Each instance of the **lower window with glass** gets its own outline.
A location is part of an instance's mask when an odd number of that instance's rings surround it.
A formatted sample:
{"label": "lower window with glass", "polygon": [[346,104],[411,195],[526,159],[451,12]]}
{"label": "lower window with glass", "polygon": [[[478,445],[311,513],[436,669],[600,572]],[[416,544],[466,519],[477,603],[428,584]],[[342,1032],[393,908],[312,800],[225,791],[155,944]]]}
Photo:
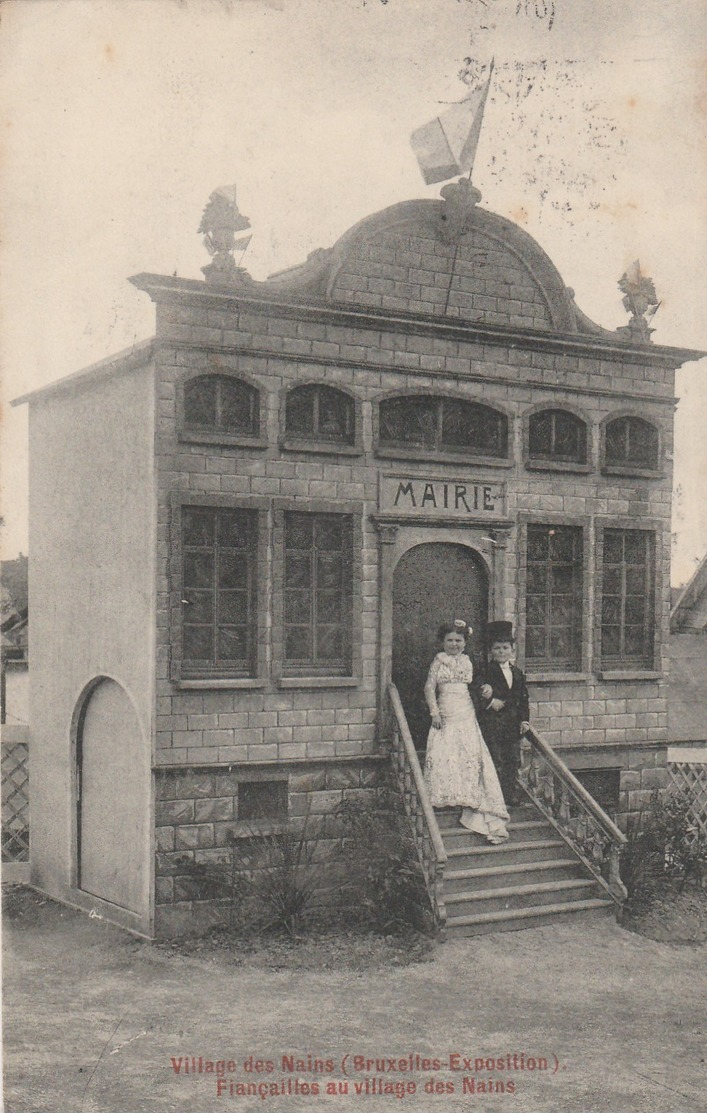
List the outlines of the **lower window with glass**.
{"label": "lower window with glass", "polygon": [[654,534],[645,530],[605,528],[603,532],[602,597],[601,622],[601,659],[603,667],[639,667],[652,668],[654,663],[655,608]]}
{"label": "lower window with glass", "polygon": [[284,521],[284,642],[283,671],[288,676],[349,675],[351,671],[352,651],[352,619],[353,563],[352,520],[349,515],[297,512],[285,512]]}
{"label": "lower window with glass", "polygon": [[255,676],[257,631],[257,510],[190,506],[182,506],[181,674],[185,677],[246,677]]}
{"label": "lower window with glass", "polygon": [[583,532],[582,527],[542,524],[528,524],[527,532],[526,599],[525,659],[527,668],[545,671],[577,671],[581,668],[582,654]]}

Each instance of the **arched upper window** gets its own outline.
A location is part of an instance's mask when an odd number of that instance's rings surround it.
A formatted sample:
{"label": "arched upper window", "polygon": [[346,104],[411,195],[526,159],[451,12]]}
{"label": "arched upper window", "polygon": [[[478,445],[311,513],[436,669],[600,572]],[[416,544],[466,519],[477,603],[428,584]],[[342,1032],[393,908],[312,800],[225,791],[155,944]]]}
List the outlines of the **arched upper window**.
{"label": "arched upper window", "polygon": [[184,426],[186,430],[201,433],[222,433],[234,435],[257,436],[259,432],[259,395],[256,389],[242,380],[227,375],[204,375],[189,380],[184,386]]}
{"label": "arched upper window", "polygon": [[528,455],[530,460],[549,461],[583,464],[587,463],[587,431],[585,423],[573,414],[567,411],[558,409],[546,409],[532,414],[529,419],[528,442]]}
{"label": "arched upper window", "polygon": [[381,446],[418,448],[500,458],[506,457],[508,450],[508,424],[506,416],[491,407],[457,398],[420,395],[389,398],[381,402],[379,410],[379,442]]}
{"label": "arched upper window", "polygon": [[657,428],[646,420],[635,416],[624,416],[608,422],[605,431],[605,441],[604,464],[610,467],[653,469],[658,469],[658,455],[659,441]]}
{"label": "arched upper window", "polygon": [[354,400],[344,392],[322,384],[309,384],[290,389],[286,401],[285,431],[287,437],[295,439],[307,439],[352,445],[355,438],[355,423]]}

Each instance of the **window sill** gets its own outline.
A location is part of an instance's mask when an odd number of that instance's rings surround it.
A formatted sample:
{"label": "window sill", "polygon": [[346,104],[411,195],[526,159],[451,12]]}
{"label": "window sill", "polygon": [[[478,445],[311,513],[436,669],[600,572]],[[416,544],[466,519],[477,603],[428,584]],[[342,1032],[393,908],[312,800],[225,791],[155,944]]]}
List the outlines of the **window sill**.
{"label": "window sill", "polygon": [[526,681],[529,683],[541,684],[548,683],[586,682],[593,679],[592,674],[585,672],[563,671],[552,672],[546,671],[538,671],[538,672],[526,671]]}
{"label": "window sill", "polygon": [[279,441],[279,446],[282,451],[302,453],[310,453],[326,455],[341,455],[353,457],[364,455],[362,446],[336,442],[308,441],[288,438],[284,438]]}
{"label": "window sill", "polygon": [[398,447],[376,446],[374,455],[379,458],[408,461],[413,460],[433,463],[449,463],[457,465],[471,465],[477,467],[512,468],[515,461],[504,458],[473,455],[462,451],[456,452],[428,450],[412,447]]}
{"label": "window sill", "polygon": [[175,686],[181,689],[253,689],[266,688],[268,681],[262,678],[214,678],[187,678],[174,681]]}
{"label": "window sill", "polygon": [[656,680],[664,679],[663,672],[648,668],[642,668],[638,667],[633,669],[602,669],[598,674],[598,679],[606,681]]}
{"label": "window sill", "polygon": [[301,677],[281,677],[277,682],[277,686],[282,689],[305,689],[328,688],[344,688],[357,687],[359,683],[358,679],[354,677],[329,676]]}
{"label": "window sill", "polygon": [[525,459],[525,468],[529,470],[565,472],[580,474],[589,474],[592,470],[592,465],[577,462],[553,460],[529,459]]}
{"label": "window sill", "polygon": [[642,467],[638,465],[623,465],[603,464],[600,471],[604,475],[609,475],[655,479],[660,479],[665,477],[665,473],[662,469],[658,469]]}
{"label": "window sill", "polygon": [[[390,762],[389,751],[353,755],[344,755],[262,760],[215,761],[159,762],[151,766],[154,772],[160,774],[172,772],[182,772],[187,769],[211,770],[218,769],[230,771],[236,770],[243,773],[243,780],[263,773],[263,779],[283,780],[287,776],[282,774],[283,767],[299,769],[325,764],[348,765],[364,762]],[[225,821],[233,825],[240,821]],[[274,772],[271,779],[270,771]]]}
{"label": "window sill", "polygon": [[182,429],[179,434],[179,441],[183,443],[208,444],[227,447],[239,447],[257,449],[267,449],[269,445],[268,439],[259,436],[239,435],[216,431],[212,432],[201,432]]}

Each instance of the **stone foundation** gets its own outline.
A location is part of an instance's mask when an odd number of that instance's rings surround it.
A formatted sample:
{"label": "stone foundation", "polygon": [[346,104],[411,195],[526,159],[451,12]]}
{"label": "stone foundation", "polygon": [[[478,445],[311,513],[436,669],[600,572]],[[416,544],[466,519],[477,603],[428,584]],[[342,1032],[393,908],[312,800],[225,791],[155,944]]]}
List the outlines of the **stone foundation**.
{"label": "stone foundation", "polygon": [[641,810],[648,807],[653,790],[667,788],[667,747],[661,743],[627,749],[599,746],[583,750],[575,749],[558,750],[559,757],[577,774],[591,770],[616,770],[619,774],[619,789],[618,806],[609,812],[619,827],[625,831],[630,816],[638,816]]}
{"label": "stone foundation", "polygon": [[[316,899],[318,905],[335,903],[342,865],[337,860],[344,839],[341,824],[333,813],[345,799],[369,800],[378,789],[388,786],[388,761],[383,756],[358,759],[301,763],[160,769],[156,774],[155,936],[160,937],[198,933],[228,922],[229,907],[212,878],[229,872],[234,840],[261,841],[285,831],[304,832],[322,881]],[[258,800],[266,805],[258,814]]]}

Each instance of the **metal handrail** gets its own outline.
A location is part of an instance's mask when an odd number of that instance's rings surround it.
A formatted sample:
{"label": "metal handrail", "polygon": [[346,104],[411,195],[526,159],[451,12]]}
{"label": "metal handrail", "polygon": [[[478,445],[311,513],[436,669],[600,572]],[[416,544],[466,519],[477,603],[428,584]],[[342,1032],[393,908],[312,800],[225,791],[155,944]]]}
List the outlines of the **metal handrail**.
{"label": "metal handrail", "polygon": [[394,683],[389,683],[388,690],[398,727],[415,782],[417,792],[438,863],[446,863],[447,857],[440,831],[424,780],[416,749],[408,726],[407,721],[397,688]]}

